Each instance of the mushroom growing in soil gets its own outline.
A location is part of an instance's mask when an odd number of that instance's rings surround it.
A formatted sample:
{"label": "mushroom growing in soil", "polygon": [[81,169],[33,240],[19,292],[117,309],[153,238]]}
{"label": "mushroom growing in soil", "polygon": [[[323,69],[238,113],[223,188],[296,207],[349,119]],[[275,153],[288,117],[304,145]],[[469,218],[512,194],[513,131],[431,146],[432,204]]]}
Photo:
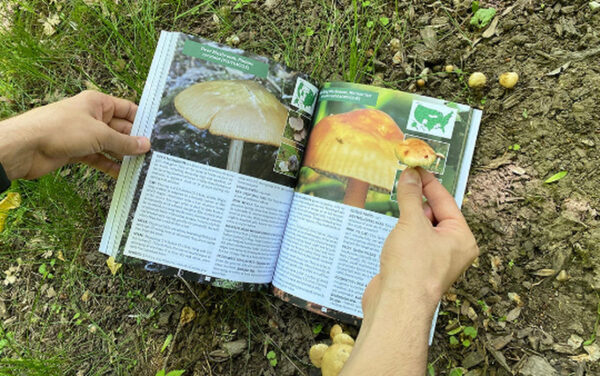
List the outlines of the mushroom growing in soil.
{"label": "mushroom growing in soil", "polygon": [[226,137],[231,139],[227,165],[227,170],[239,172],[241,163],[244,141],[255,143],[279,146],[287,118],[287,109],[278,101],[276,97],[255,81],[245,80],[218,80],[204,82],[192,85],[184,90],[175,97],[174,104],[178,112],[190,123],[199,129],[207,129],[211,134]]}
{"label": "mushroom growing in soil", "polygon": [[342,330],[340,326],[336,324],[330,331],[330,337],[332,340],[332,345],[320,344],[313,345],[309,352],[309,358],[314,366],[321,369],[322,376],[337,376],[340,372],[351,353],[355,342],[353,338],[347,334],[342,332]]}
{"label": "mushroom growing in soil", "polygon": [[432,165],[435,160],[438,164],[440,159],[446,158],[442,154],[436,153],[424,140],[413,138],[408,138],[398,145],[396,149],[396,155],[399,161],[409,167],[428,167]]}
{"label": "mushroom growing in soil", "polygon": [[347,181],[346,192],[342,203],[360,208],[364,208],[366,198],[369,188],[389,193],[392,186],[397,168],[397,159],[395,155],[395,147],[403,141],[403,134],[393,119],[384,112],[374,109],[360,109],[344,113],[327,116],[318,122],[312,130],[306,150],[304,165],[312,168],[318,172],[342,181]]}

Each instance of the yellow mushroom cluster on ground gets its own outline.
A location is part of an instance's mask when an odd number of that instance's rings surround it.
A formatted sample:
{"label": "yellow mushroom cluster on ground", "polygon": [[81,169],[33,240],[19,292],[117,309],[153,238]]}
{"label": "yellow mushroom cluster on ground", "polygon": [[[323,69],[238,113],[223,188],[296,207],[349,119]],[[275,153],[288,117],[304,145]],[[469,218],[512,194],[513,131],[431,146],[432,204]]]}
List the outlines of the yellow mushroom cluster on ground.
{"label": "yellow mushroom cluster on ground", "polygon": [[341,327],[337,324],[332,327],[330,332],[330,336],[332,340],[332,345],[320,344],[313,345],[309,352],[309,358],[314,366],[321,369],[322,376],[337,376],[341,371],[345,363],[349,357],[354,345],[354,339],[349,335],[343,332]]}

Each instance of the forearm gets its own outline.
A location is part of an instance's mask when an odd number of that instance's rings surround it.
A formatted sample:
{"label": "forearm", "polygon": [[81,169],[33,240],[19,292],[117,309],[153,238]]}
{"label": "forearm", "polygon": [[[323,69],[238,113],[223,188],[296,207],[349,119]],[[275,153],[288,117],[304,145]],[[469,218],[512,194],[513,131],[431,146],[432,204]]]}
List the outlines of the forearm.
{"label": "forearm", "polygon": [[401,294],[384,291],[377,300],[376,307],[365,318],[352,353],[340,376],[363,375],[425,375],[428,347],[428,336],[435,308],[432,299],[418,294]]}
{"label": "forearm", "polygon": [[38,137],[33,130],[32,124],[29,124],[29,120],[23,114],[6,120],[0,121],[0,161],[10,180],[14,180],[19,178],[23,178],[31,166],[32,160],[32,155],[35,150]]}

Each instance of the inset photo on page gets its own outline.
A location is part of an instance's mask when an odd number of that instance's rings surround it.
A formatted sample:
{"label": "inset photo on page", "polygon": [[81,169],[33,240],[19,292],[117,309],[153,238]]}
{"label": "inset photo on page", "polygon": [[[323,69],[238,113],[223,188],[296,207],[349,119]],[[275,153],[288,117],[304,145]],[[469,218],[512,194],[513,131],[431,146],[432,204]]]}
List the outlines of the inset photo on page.
{"label": "inset photo on page", "polygon": [[288,144],[284,142],[282,142],[278,151],[274,169],[275,172],[281,174],[289,176],[295,178],[297,178],[300,167],[300,161],[301,161],[303,152],[296,147]]}
{"label": "inset photo on page", "polygon": [[454,196],[470,122],[472,110],[467,106],[388,89],[350,83],[334,82],[325,84],[321,91],[313,120],[313,125],[299,177],[297,192],[396,217],[399,213],[396,201],[391,199],[398,171],[403,170],[407,165],[420,166],[434,173]]}
{"label": "inset photo on page", "polygon": [[152,136],[152,150],[268,181],[293,187],[296,181],[291,175],[276,173],[273,168],[287,127],[292,128],[291,139],[297,142],[306,141],[308,129],[304,125],[303,116],[310,117],[291,103],[299,80],[301,75],[268,60],[224,45],[181,34],[165,86]]}

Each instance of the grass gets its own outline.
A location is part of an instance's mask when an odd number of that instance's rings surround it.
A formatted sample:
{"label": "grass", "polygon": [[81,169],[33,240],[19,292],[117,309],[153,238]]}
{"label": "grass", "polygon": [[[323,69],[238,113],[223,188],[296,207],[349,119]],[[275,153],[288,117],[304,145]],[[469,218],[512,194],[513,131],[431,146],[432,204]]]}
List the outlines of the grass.
{"label": "grass", "polygon": [[[11,189],[24,197],[21,207],[11,212],[6,230],[0,234],[0,270],[18,267],[17,283],[0,286],[0,347],[0,375],[129,374],[155,374],[162,366],[168,351],[160,351],[167,336],[174,333],[181,307],[189,304],[198,313],[207,337],[230,338],[236,327],[243,328],[249,342],[264,342],[278,357],[302,365],[302,361],[285,353],[284,346],[267,336],[267,312],[277,309],[270,298],[195,285],[193,294],[178,280],[127,268],[112,277],[97,250],[110,198],[113,181],[85,167],[71,166],[35,181],[17,181]],[[0,14],[4,13],[9,24],[0,23],[0,119],[92,88],[134,100],[140,98],[160,29],[194,33],[222,42],[231,34],[258,33],[257,38],[243,37],[240,47],[275,58],[295,69],[305,71],[318,81],[333,79],[361,82],[370,80],[379,48],[395,34],[394,25],[403,25],[396,6],[366,5],[355,0],[346,8],[333,7],[324,0],[313,10],[289,8],[280,19],[270,18],[258,2],[245,2],[236,10],[230,2],[178,0],[72,0],[11,0],[0,4]],[[180,335],[174,342],[168,369],[188,369],[194,365],[187,356],[177,356],[189,346],[201,354],[214,345],[197,336],[197,343]],[[376,22],[383,16],[391,18],[388,26]]]}

